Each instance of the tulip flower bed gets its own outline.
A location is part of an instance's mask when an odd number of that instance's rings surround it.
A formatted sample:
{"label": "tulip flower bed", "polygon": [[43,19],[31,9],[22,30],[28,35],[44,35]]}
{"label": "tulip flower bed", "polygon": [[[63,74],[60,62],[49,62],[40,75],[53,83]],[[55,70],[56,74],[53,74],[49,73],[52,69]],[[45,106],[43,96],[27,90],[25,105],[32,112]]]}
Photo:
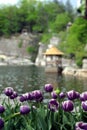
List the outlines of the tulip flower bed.
{"label": "tulip flower bed", "polygon": [[[10,87],[8,87],[4,89],[4,93],[5,97],[0,105],[0,130],[44,130],[87,130],[87,92],[84,92],[80,94],[79,92],[73,90],[66,92],[61,92],[57,89],[58,90],[53,90],[53,86],[51,84],[47,84],[44,86],[44,90],[43,92],[40,90],[35,90],[31,92],[28,92],[24,94],[20,95],[16,92]],[[49,96],[48,100],[45,100],[45,96],[43,96],[47,93]]]}

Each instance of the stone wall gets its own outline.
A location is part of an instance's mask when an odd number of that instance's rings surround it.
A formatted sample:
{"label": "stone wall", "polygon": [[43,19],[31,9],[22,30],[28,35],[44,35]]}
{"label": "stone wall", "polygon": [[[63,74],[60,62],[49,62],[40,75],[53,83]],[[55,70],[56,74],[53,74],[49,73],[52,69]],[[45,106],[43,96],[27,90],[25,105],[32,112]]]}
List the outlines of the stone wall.
{"label": "stone wall", "polygon": [[[17,36],[12,36],[9,38],[2,38],[4,37],[0,38],[0,54],[3,54],[9,56],[25,57],[29,57],[29,53],[27,52],[27,48],[29,45],[36,44],[37,40],[37,36],[31,34],[25,33],[23,33]],[[21,44],[21,47],[19,47],[19,44]]]}

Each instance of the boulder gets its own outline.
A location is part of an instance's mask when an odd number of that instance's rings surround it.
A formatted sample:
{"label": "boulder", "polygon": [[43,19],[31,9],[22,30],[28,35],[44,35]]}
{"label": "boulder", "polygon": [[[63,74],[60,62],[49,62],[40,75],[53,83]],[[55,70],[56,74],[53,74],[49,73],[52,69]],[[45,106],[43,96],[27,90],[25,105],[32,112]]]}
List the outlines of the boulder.
{"label": "boulder", "polygon": [[76,72],[75,76],[82,77],[87,77],[87,69],[80,69]]}
{"label": "boulder", "polygon": [[66,68],[62,71],[62,74],[67,75],[73,75],[74,77],[75,73],[76,75],[77,69],[69,66],[68,67],[64,67]]}

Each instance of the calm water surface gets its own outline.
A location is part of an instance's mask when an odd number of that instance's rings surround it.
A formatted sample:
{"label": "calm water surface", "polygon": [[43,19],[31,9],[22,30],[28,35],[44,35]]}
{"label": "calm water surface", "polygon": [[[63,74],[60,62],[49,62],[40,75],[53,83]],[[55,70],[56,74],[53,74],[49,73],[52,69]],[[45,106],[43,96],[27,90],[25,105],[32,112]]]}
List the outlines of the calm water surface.
{"label": "calm water surface", "polygon": [[44,69],[43,67],[29,66],[0,66],[0,90],[3,91],[5,87],[13,87],[17,92],[22,93],[23,93],[37,89],[39,89],[43,90],[44,85],[47,83],[52,83],[54,85],[54,89],[59,88],[64,91],[66,90],[67,91],[72,89],[76,90],[80,92],[87,90],[87,78],[81,78],[79,79],[75,77],[71,76],[58,76],[57,74],[53,73],[54,74],[50,73],[45,73]]}

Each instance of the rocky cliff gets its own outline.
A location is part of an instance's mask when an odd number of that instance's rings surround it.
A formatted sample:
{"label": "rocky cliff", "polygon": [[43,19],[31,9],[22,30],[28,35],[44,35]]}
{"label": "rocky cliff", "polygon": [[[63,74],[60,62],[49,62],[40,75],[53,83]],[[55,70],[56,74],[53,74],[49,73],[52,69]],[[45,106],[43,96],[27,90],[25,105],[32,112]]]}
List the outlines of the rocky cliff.
{"label": "rocky cliff", "polygon": [[1,37],[0,40],[0,54],[3,54],[7,56],[11,56],[24,57],[29,57],[29,53],[27,51],[27,47],[29,46],[33,46],[38,43],[38,37],[35,35],[30,34],[26,33],[23,33],[17,36],[12,36],[9,38],[5,38]]}
{"label": "rocky cliff", "polygon": [[25,32],[21,34],[16,36],[11,36],[10,38],[6,38],[2,37],[0,39],[0,63],[2,66],[1,62],[10,64],[15,64],[19,62],[20,62],[19,64],[26,61],[27,63],[27,60],[30,64],[29,60],[31,60],[32,55],[30,52],[29,54],[28,47],[32,47],[31,46],[35,48],[36,48],[37,44],[38,46],[39,37],[36,35],[30,34],[26,32]]}

